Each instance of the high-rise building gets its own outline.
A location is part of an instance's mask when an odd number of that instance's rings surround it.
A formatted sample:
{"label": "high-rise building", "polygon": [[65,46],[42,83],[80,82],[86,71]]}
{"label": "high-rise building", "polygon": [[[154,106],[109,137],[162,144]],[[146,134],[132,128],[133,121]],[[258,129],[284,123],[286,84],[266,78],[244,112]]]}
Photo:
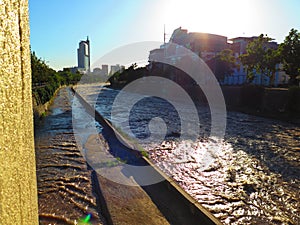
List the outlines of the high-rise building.
{"label": "high-rise building", "polygon": [[90,70],[90,42],[88,38],[88,36],[86,41],[80,41],[79,46],[78,50],[77,48],[78,64],[78,69],[82,69],[87,72],[91,71]]}
{"label": "high-rise building", "polygon": [[110,74],[111,75],[112,75],[118,71],[122,70],[121,69],[120,65],[118,64],[114,65],[111,65]]}
{"label": "high-rise building", "polygon": [[104,64],[106,65],[102,65],[102,71],[103,75],[107,76],[108,74],[108,65]]}

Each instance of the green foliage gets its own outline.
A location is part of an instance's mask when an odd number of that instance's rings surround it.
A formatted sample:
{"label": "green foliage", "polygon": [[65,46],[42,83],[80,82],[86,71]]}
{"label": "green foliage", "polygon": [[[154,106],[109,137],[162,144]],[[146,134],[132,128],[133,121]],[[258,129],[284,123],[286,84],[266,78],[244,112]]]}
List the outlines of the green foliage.
{"label": "green foliage", "polygon": [[241,61],[246,68],[247,72],[248,79],[250,82],[253,80],[255,73],[259,73],[267,76],[270,77],[271,81],[270,83],[272,84],[274,80],[276,70],[276,66],[280,61],[280,55],[278,50],[276,49],[268,48],[267,46],[269,41],[273,40],[272,39],[262,34],[259,37],[248,44],[246,49],[247,53],[240,56]]}
{"label": "green foliage", "polygon": [[281,62],[279,61],[281,60],[280,53],[278,49],[267,49],[264,56],[264,66],[265,66],[264,70],[264,74],[265,74],[272,79],[271,80],[270,83],[272,84],[274,83],[275,75],[275,74],[277,70],[276,65]]}
{"label": "green foliage", "polygon": [[254,73],[260,73],[270,77],[271,81],[271,85],[274,81],[274,77],[276,72],[276,65],[279,63],[283,63],[283,69],[290,77],[290,85],[298,85],[300,78],[300,33],[295,29],[291,29],[288,35],[285,39],[283,43],[280,44],[278,49],[267,48],[267,43],[272,39],[262,34],[256,39],[248,44],[247,49],[247,53],[240,56],[242,62],[246,68],[249,81],[254,78]]}
{"label": "green foliage", "polygon": [[46,112],[43,112],[41,115],[41,117],[46,117]]}
{"label": "green foliage", "polygon": [[283,69],[290,77],[290,84],[293,85],[298,85],[300,77],[300,33],[295,29],[291,29],[289,33],[285,38],[284,42],[279,46],[280,54],[282,58],[283,65]]}
{"label": "green foliage", "polygon": [[46,63],[46,62],[36,56],[35,52],[32,52],[31,55],[31,63],[32,77],[32,81],[33,85],[39,85],[43,83],[47,83],[56,72],[56,71],[50,68]]}
{"label": "green foliage", "polygon": [[120,87],[124,86],[129,83],[146,75],[147,73],[146,69],[144,68],[137,68],[137,64],[135,63],[123,71],[122,72],[120,71],[115,72],[109,79],[109,82],[112,84],[110,85],[116,87]]}
{"label": "green foliage", "polygon": [[147,152],[144,150],[142,150],[141,153],[143,157],[148,158],[149,158],[149,156],[148,152]]}
{"label": "green foliage", "polygon": [[107,82],[107,76],[97,75],[90,73],[91,74],[86,74],[80,78],[80,83],[94,83]]}
{"label": "green foliage", "polygon": [[62,71],[59,71],[56,76],[56,83],[64,84],[66,85],[75,84],[80,81],[82,75],[79,72],[73,73],[69,70],[71,69],[66,68]]}
{"label": "green foliage", "polygon": [[230,75],[232,74],[234,70],[233,70],[236,66],[235,57],[234,59],[233,51],[229,49],[226,49],[221,52],[215,57],[207,62],[208,65],[213,72],[215,76],[216,76],[218,80],[223,80],[226,75]]}
{"label": "green foliage", "polygon": [[120,163],[126,164],[127,162],[127,160],[125,159],[121,159],[120,157],[116,157],[116,160]]}
{"label": "green foliage", "polygon": [[50,100],[55,92],[60,86],[65,85],[76,84],[81,79],[81,75],[79,72],[75,73],[71,73],[69,69],[65,69],[62,71],[57,72],[48,66],[44,60],[42,60],[36,56],[35,52],[31,52],[31,57],[32,82],[33,87],[32,88],[34,96],[37,98],[39,103],[43,104]]}

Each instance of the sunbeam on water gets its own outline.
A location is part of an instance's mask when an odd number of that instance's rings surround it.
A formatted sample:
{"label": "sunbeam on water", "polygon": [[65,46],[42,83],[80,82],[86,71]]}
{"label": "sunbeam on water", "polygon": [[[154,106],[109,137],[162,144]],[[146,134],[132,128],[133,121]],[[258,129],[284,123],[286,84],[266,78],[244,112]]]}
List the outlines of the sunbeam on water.
{"label": "sunbeam on water", "polygon": [[[300,218],[299,188],[300,182],[300,165],[295,159],[299,158],[299,150],[300,142],[299,138],[300,128],[295,125],[230,111],[227,116],[227,128],[224,140],[214,140],[209,137],[210,127],[210,110],[205,106],[197,106],[200,122],[200,136],[198,140],[179,140],[177,135],[178,131],[178,118],[174,112],[171,105],[156,99],[148,98],[148,102],[143,102],[142,107],[136,107],[134,112],[130,116],[132,126],[130,128],[137,137],[143,136],[148,130],[147,125],[142,124],[149,123],[150,119],[158,116],[158,112],[163,116],[159,117],[164,119],[164,115],[174,115],[167,118],[167,134],[165,140],[161,142],[143,142],[142,146],[147,150],[151,159],[167,174],[180,184],[188,193],[209,210],[225,224],[300,224]],[[105,88],[98,97],[96,107],[98,111],[108,119],[110,119],[110,112],[112,103],[118,91]],[[122,120],[122,107],[118,107],[118,116],[113,118]],[[205,163],[208,156],[215,159],[208,167]],[[222,149],[217,155],[213,149],[217,147]],[[129,102],[131,93],[127,93]],[[127,103],[123,102],[125,108]]]}

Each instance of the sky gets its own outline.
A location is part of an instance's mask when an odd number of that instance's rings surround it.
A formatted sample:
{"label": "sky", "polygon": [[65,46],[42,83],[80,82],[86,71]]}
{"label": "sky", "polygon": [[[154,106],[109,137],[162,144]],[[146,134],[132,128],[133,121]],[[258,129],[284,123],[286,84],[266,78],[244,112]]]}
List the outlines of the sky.
{"label": "sky", "polygon": [[168,41],[174,29],[181,27],[191,32],[202,32],[223,35],[229,38],[241,36],[257,36],[262,33],[274,38],[280,44],[288,34],[292,27],[300,31],[300,0],[294,0],[85,0],[29,0],[31,50],[36,52],[37,56],[45,60],[48,65],[56,70],[77,65],[77,50],[79,42],[89,37],[91,44],[91,63],[95,62],[104,55],[119,47],[137,42],[150,41],[163,42],[165,24],[166,38]]}

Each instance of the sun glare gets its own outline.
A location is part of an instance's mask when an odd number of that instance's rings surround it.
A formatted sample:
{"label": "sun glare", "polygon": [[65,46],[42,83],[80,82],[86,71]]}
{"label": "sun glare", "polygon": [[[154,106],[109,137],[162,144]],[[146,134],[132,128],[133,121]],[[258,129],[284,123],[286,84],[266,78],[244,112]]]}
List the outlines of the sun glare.
{"label": "sun glare", "polygon": [[257,16],[254,18],[246,15],[245,9],[250,13],[252,8],[254,8],[255,3],[248,0],[246,1],[226,0],[228,1],[218,0],[186,0],[184,1],[177,0],[173,1],[169,1],[164,6],[163,17],[168,31],[170,32],[174,29],[180,26],[183,28],[187,29],[191,32],[204,32],[224,35],[230,37],[244,35],[251,32],[252,29],[257,20]]}

